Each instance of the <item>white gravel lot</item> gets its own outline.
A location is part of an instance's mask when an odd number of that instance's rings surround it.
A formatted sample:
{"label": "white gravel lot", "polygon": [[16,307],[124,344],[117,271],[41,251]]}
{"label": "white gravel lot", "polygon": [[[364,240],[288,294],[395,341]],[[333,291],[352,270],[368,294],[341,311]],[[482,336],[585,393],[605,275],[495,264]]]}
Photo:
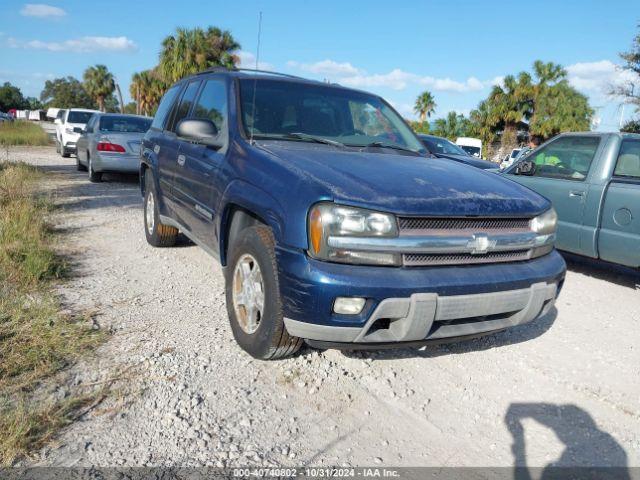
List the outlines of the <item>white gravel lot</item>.
{"label": "white gravel lot", "polygon": [[84,173],[75,172],[75,159],[61,159],[52,148],[12,149],[10,158],[37,164],[51,174],[50,185],[63,209],[55,219],[59,227],[67,229],[67,248],[74,251],[77,275],[60,289],[65,302],[73,309],[96,308],[98,324],[115,332],[111,340],[92,358],[72,369],[75,383],[90,383],[128,366],[138,366],[124,393],[114,396],[64,431],[53,445],[42,450],[33,461],[37,465],[78,466],[149,466],[332,465],[455,466],[568,465],[640,466],[640,276],[632,272],[587,262],[570,261],[565,287],[553,312],[534,323],[475,341],[426,348],[357,353],[305,349],[295,358],[270,363],[253,360],[235,345],[227,320],[221,268],[201,250],[186,241],[172,249],[155,249],[145,244],[140,198],[135,177],[106,176],[103,184],[90,184]]}

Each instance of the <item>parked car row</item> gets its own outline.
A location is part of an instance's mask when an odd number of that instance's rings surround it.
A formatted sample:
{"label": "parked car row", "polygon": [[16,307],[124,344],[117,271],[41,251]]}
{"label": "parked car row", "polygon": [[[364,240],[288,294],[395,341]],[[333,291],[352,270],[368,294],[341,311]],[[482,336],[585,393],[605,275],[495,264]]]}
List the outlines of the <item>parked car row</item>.
{"label": "parked car row", "polygon": [[76,166],[79,171],[88,171],[90,181],[95,182],[101,181],[103,172],[139,173],[140,165],[140,146],[143,135],[149,129],[152,119],[148,117],[124,114],[102,113],[94,110],[78,109],[59,110],[55,121],[56,127],[56,150],[64,157],[69,157],[72,153],[76,154]]}

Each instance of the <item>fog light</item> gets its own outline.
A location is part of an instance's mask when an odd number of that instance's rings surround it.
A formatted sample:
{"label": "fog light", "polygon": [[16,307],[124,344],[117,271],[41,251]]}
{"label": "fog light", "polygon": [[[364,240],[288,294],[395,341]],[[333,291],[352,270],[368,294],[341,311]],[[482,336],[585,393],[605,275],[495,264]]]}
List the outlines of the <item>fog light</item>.
{"label": "fog light", "polygon": [[365,299],[357,297],[337,297],[335,300],[333,309],[335,313],[339,314],[350,315],[354,315],[359,314],[362,310],[365,304]]}

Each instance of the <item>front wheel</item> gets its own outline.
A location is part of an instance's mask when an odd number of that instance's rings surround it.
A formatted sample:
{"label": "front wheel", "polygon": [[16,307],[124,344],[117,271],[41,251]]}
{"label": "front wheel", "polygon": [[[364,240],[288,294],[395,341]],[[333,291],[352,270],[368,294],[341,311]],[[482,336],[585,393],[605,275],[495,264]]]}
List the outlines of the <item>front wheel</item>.
{"label": "front wheel", "polygon": [[225,270],[226,298],[227,309],[234,337],[241,348],[255,358],[264,360],[284,358],[296,352],[302,346],[302,339],[288,335],[284,324],[277,272],[277,260],[275,254],[275,242],[272,231],[267,227],[261,225],[247,228],[239,233],[232,245],[228,265]]}

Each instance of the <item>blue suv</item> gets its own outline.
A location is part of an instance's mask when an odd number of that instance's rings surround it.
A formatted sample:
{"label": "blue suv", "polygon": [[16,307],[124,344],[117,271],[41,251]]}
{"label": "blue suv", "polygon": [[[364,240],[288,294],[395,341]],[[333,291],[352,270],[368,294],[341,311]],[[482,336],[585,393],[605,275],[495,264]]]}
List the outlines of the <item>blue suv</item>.
{"label": "blue suv", "polygon": [[551,309],[565,276],[565,263],[553,247],[557,219],[549,201],[515,182],[470,166],[432,157],[398,113],[379,96],[339,86],[268,72],[215,69],[182,79],[166,92],[141,148],[141,182],[146,240],[155,247],[172,247],[179,231],[220,261],[225,273],[227,309],[234,337],[242,348],[258,359],[272,359],[294,354],[304,342],[320,348],[378,348],[475,337],[534,320]]}

